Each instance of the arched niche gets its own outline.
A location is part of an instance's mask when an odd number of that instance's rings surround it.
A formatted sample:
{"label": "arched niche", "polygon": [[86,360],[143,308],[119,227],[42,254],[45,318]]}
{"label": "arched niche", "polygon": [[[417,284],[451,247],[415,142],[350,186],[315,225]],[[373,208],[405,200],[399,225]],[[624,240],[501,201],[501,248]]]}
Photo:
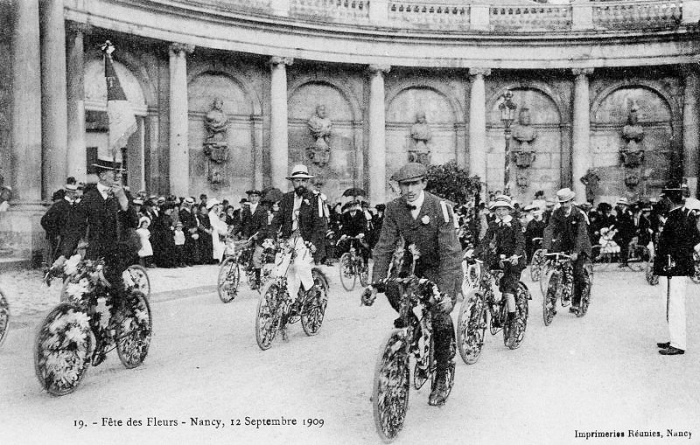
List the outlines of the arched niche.
{"label": "arched niche", "polygon": [[387,178],[409,161],[409,150],[413,149],[414,142],[411,136],[411,127],[417,122],[417,113],[424,112],[432,137],[428,144],[431,155],[431,164],[442,164],[452,161],[458,160],[458,153],[463,151],[464,137],[459,137],[459,128],[464,128],[462,111],[455,99],[444,92],[430,85],[413,83],[401,86],[387,97],[386,114],[386,146]]}
{"label": "arched niche", "polygon": [[[190,77],[188,84],[188,100],[189,116],[188,139],[189,152],[190,190],[198,192],[209,192],[215,196],[237,196],[253,186],[255,167],[254,163],[256,147],[259,143],[258,129],[259,121],[256,117],[259,111],[256,105],[256,97],[251,97],[249,87],[239,79],[226,72],[214,71],[201,71]],[[204,144],[208,136],[205,124],[205,118],[217,98],[222,101],[222,109],[228,118],[228,128],[226,134],[226,141],[228,145],[228,160],[220,163],[214,161],[204,152]],[[210,181],[213,171],[219,172],[220,182]]]}
{"label": "arched niche", "polygon": [[[528,107],[532,126],[537,130],[537,136],[530,146],[535,152],[535,161],[527,168],[519,168],[511,161],[510,170],[511,182],[516,185],[511,190],[511,194],[520,202],[530,202],[534,197],[534,193],[538,190],[552,191],[558,189],[569,169],[569,145],[566,133],[567,128],[565,108],[557,96],[547,87],[542,85],[517,83],[504,86],[493,93],[487,100],[487,174],[486,181],[490,191],[504,190],[505,154],[505,128],[501,118],[501,111],[499,106],[506,91],[510,90],[513,94],[512,100],[517,106],[512,131],[519,124],[520,111]],[[511,151],[521,148],[515,139],[511,139]],[[525,185],[517,185],[519,176]]]}
{"label": "arched niche", "polygon": [[[288,96],[289,140],[289,164],[303,163],[308,166],[324,194],[332,200],[338,199],[344,190],[355,185],[357,180],[359,159],[358,152],[362,146],[361,128],[358,123],[358,117],[362,115],[359,101],[348,90],[334,82],[308,79],[291,85]],[[313,116],[320,105],[325,107],[327,116],[332,122],[332,131],[329,144],[330,154],[327,163],[314,158],[312,148],[316,140],[309,130],[307,122]]]}
{"label": "arched niche", "polygon": [[[602,91],[591,104],[591,145],[593,165],[600,178],[597,201],[612,202],[622,195],[632,199],[657,196],[667,179],[671,177],[674,164],[679,162],[680,134],[674,134],[674,123],[680,119],[680,111],[675,102],[661,87],[651,82],[626,82],[613,85]],[[633,105],[637,108],[638,121],[644,131],[644,138],[640,145],[644,152],[644,163],[639,167],[631,169],[623,166],[620,159],[619,150],[626,145],[622,136],[623,128],[627,123],[630,110]],[[635,186],[625,184],[625,178],[630,175],[636,175],[640,182]]]}

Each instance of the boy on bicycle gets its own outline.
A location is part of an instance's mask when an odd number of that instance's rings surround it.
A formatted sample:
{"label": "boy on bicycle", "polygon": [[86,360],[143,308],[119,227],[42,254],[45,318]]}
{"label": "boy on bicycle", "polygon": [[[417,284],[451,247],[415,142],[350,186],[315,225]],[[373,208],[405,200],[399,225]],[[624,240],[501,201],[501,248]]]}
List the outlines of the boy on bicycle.
{"label": "boy on bicycle", "polygon": [[484,259],[485,266],[494,269],[503,269],[503,276],[499,284],[499,289],[506,300],[508,313],[505,321],[506,325],[512,324],[515,319],[515,313],[516,309],[515,298],[518,288],[521,273],[526,264],[525,253],[525,240],[520,222],[512,216],[511,212],[514,208],[508,195],[498,195],[490,207],[496,216],[489,224],[486,234],[473,254]]}
{"label": "boy on bicycle", "polygon": [[567,187],[556,192],[560,207],[553,212],[544,235],[543,247],[545,251],[562,252],[570,255],[573,265],[573,273],[574,289],[572,303],[569,311],[578,315],[580,303],[585,277],[583,268],[585,259],[590,258],[592,249],[588,234],[588,220],[585,214],[574,205],[575,193]]}

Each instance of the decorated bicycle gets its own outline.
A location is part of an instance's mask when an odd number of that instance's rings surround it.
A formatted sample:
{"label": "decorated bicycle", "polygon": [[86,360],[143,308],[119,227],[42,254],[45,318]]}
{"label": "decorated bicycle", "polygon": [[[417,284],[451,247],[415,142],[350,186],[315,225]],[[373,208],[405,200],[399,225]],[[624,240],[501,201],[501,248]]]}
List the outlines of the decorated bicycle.
{"label": "decorated bicycle", "polygon": [[[404,425],[408,409],[411,376],[411,367],[413,371],[413,387],[418,390],[430,379],[431,391],[435,389],[437,370],[432,308],[441,303],[442,299],[451,297],[439,292],[437,285],[429,280],[415,277],[415,262],[418,252],[412,244],[407,251],[412,253],[412,260],[407,260],[401,245],[394,257],[393,273],[387,278],[373,283],[363,292],[361,300],[363,305],[373,305],[372,287],[382,293],[386,292],[388,286],[395,286],[399,293],[399,318],[394,321],[394,327],[383,344],[376,363],[372,392],[373,414],[377,432],[384,442],[390,442],[397,438]],[[449,363],[447,369],[447,397],[453,388],[455,367],[454,357],[456,348],[452,339]],[[408,263],[410,272],[400,273]]]}
{"label": "decorated bicycle", "polygon": [[[570,305],[575,291],[574,284],[574,269],[571,255],[560,253],[547,253],[546,256],[552,259],[553,268],[548,273],[546,277],[547,288],[543,298],[543,318],[545,326],[550,325],[553,318],[557,312],[556,308],[558,300],[563,308]],[[591,270],[592,266],[590,262],[586,262],[582,270],[583,274],[582,287],[579,291],[580,293],[580,302],[577,308],[573,307],[569,310],[578,317],[585,316],[590,305],[591,291]]]}
{"label": "decorated bicycle", "polygon": [[340,280],[345,290],[350,291],[354,288],[356,282],[359,276],[360,283],[364,288],[368,283],[368,265],[359,250],[363,248],[368,250],[364,240],[364,235],[361,234],[354,237],[343,235],[336,244],[339,246],[349,242],[349,247],[347,252],[342,254],[339,261],[339,268]]}
{"label": "decorated bicycle", "polygon": [[8,334],[10,317],[10,312],[9,303],[5,295],[0,288],[0,347],[3,344]]}
{"label": "decorated bicycle", "polygon": [[[151,291],[150,279],[146,269],[142,266],[135,264],[127,268],[122,275],[123,282],[125,287],[137,290],[144,294],[147,298],[150,297]],[[45,272],[49,274],[49,278],[46,282],[47,285],[50,285],[51,278],[55,278],[59,276],[63,279],[63,285],[61,292],[60,301],[62,302],[70,300],[67,291],[69,283],[68,276],[64,276],[59,270],[58,275],[55,272],[52,277],[47,268]]]}
{"label": "decorated bicycle", "polygon": [[152,322],[150,306],[145,295],[133,286],[128,286],[122,290],[115,290],[104,276],[104,260],[84,260],[77,254],[65,262],[54,264],[47,275],[47,281],[56,276],[66,276],[65,292],[67,299],[52,310],[40,325],[34,342],[34,355],[35,373],[42,387],[54,397],[74,392],[82,381],[89,367],[101,365],[109,351],[116,349],[120,360],[126,368],[133,368],[140,365],[148,354],[152,332]]}
{"label": "decorated bicycle", "polygon": [[256,314],[255,332],[258,345],[263,351],[269,349],[278,332],[287,341],[287,326],[300,321],[306,336],[314,336],[319,332],[324,319],[328,298],[329,287],[327,278],[319,268],[312,267],[314,246],[310,243],[305,242],[299,237],[293,237],[281,245],[275,260],[275,266],[268,281],[262,289]]}
{"label": "decorated bicycle", "polygon": [[225,303],[232,301],[237,296],[242,271],[244,270],[249,287],[259,292],[269,278],[274,265],[274,260],[277,247],[272,239],[265,239],[262,245],[262,266],[259,278],[252,264],[252,260],[255,248],[250,239],[246,240],[236,241],[231,236],[226,241],[225,258],[220,267],[217,280],[217,289],[220,299]]}
{"label": "decorated bicycle", "polygon": [[522,281],[518,282],[517,292],[515,296],[515,315],[512,320],[508,320],[507,299],[496,291],[503,276],[503,264],[505,257],[501,256],[498,267],[488,268],[483,266],[483,261],[471,258],[469,262],[481,265],[481,271],[478,287],[470,291],[463,300],[458,318],[458,336],[457,343],[460,354],[466,364],[473,364],[478,361],[485,341],[485,332],[487,327],[494,336],[502,330],[503,332],[504,345],[510,349],[516,349],[520,347],[524,338],[528,322],[530,293],[527,287]]}

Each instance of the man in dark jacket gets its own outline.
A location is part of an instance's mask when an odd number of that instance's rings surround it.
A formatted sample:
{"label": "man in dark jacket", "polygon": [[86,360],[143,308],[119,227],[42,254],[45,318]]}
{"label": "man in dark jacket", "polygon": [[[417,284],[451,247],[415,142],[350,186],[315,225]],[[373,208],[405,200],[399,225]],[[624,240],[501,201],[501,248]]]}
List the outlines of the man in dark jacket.
{"label": "man in dark jacket", "polygon": [[76,222],[76,207],[75,199],[77,192],[77,185],[73,184],[66,184],[64,188],[64,193],[63,198],[55,201],[46,213],[41,219],[41,224],[46,232],[46,236],[50,246],[50,255],[44,259],[49,263],[55,261],[62,253],[63,249],[63,245],[71,236],[71,232],[78,229]]}
{"label": "man in dark jacket", "polygon": [[[379,239],[373,251],[374,264],[372,281],[377,282],[387,277],[390,261],[402,237],[406,246],[414,245],[421,254],[415,265],[415,273],[416,277],[430,279],[446,297],[432,308],[435,347],[436,373],[436,382],[429,397],[429,404],[435,406],[444,404],[449,396],[447,377],[453,359],[451,345],[454,340],[454,329],[450,313],[462,283],[461,248],[456,231],[457,219],[450,207],[439,198],[425,191],[427,170],[421,163],[409,163],[393,175],[391,179],[398,182],[402,196],[392,201],[387,205],[384,221]],[[393,308],[398,311],[400,296],[397,287],[387,286],[386,295]],[[364,304],[372,304],[376,296],[376,289],[371,288],[371,296],[362,299]]]}
{"label": "man in dark jacket", "polygon": [[615,228],[618,230],[614,240],[620,245],[620,263],[619,267],[626,267],[629,256],[630,243],[634,237],[637,230],[634,221],[634,216],[629,207],[630,207],[629,203],[626,198],[620,198],[616,204],[616,219]]}
{"label": "man in dark jacket", "polygon": [[574,288],[570,312],[579,315],[580,300],[585,286],[589,286],[583,269],[585,259],[591,257],[591,245],[588,234],[588,222],[584,213],[573,204],[575,193],[567,187],[557,192],[557,197],[561,206],[552,213],[549,224],[544,233],[543,248],[547,251],[569,253],[573,262]]}
{"label": "man in dark jacket", "polygon": [[182,228],[185,235],[185,242],[183,250],[183,261],[187,266],[191,266],[195,264],[195,258],[198,256],[196,251],[197,245],[197,237],[193,238],[193,235],[198,234],[198,223],[192,211],[195,202],[192,197],[188,197],[183,201],[179,215],[179,220],[182,224]]}
{"label": "man in dark jacket", "polygon": [[[344,211],[341,218],[340,236],[353,237],[357,237],[361,234],[363,239],[367,234],[368,230],[367,224],[367,220],[364,213],[359,207],[359,201],[350,201],[342,207]],[[359,241],[354,241],[358,252],[362,257],[366,266],[369,254],[366,238]],[[346,239],[340,245],[340,254],[349,251],[351,242]]]}
{"label": "man in dark jacket", "polygon": [[671,182],[663,191],[665,195],[672,203],[672,209],[668,212],[668,217],[659,236],[658,247],[654,264],[654,273],[659,276],[659,281],[666,303],[666,319],[668,323],[669,335],[669,341],[657,343],[661,355],[679,355],[684,354],[686,347],[686,314],[685,305],[687,278],[695,273],[693,251],[700,251],[700,236],[692,210],[700,210],[700,203],[696,200],[690,198],[684,207],[683,202],[683,188],[676,182]]}

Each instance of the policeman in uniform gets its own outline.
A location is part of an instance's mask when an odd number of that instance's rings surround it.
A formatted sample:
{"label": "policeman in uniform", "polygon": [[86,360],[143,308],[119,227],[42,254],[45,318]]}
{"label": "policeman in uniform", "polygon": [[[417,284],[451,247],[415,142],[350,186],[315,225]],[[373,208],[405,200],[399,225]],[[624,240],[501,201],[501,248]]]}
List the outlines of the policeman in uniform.
{"label": "policeman in uniform", "polygon": [[693,207],[700,209],[696,200],[691,200],[683,206],[683,189],[678,182],[673,181],[662,191],[672,204],[672,208],[669,212],[667,219],[659,236],[658,247],[654,264],[654,274],[659,276],[660,288],[664,297],[666,319],[668,323],[669,335],[669,341],[657,343],[661,355],[683,355],[686,348],[686,319],[685,302],[688,277],[695,273],[694,266],[693,251],[700,251],[700,234],[696,225],[696,218],[692,213]]}
{"label": "policeman in uniform", "polygon": [[[424,191],[427,183],[425,166],[419,163],[408,163],[393,175],[391,179],[398,182],[401,193],[400,197],[387,204],[384,220],[378,242],[373,251],[374,264],[372,281],[376,282],[387,277],[388,270],[392,256],[402,236],[407,245],[414,244],[421,254],[415,266],[416,277],[429,279],[437,285],[439,290],[447,296],[437,307],[433,308],[433,322],[435,345],[435,356],[437,367],[437,380],[429,399],[429,404],[435,406],[444,404],[449,394],[447,379],[447,370],[455,352],[451,350],[451,344],[454,340],[454,331],[452,319],[450,315],[462,280],[461,257],[461,250],[456,231],[456,217],[450,207],[438,197]],[[386,294],[393,308],[398,309],[398,293],[395,287],[388,286]],[[376,297],[376,289],[372,289],[372,295],[363,303],[371,304]]]}

